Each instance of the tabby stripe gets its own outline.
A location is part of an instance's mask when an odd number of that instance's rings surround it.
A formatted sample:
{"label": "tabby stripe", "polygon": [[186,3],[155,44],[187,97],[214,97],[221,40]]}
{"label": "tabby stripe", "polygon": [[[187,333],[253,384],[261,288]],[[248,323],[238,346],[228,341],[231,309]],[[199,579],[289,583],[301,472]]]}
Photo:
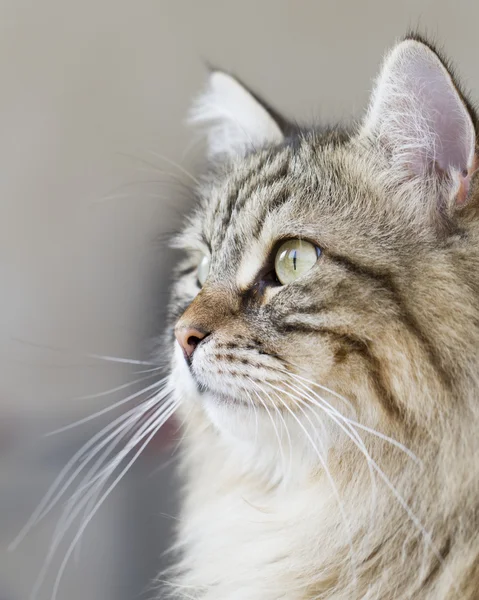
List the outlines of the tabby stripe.
{"label": "tabby stripe", "polygon": [[226,214],[225,216],[230,217],[232,212],[235,208],[239,197],[243,192],[244,189],[250,186],[252,180],[257,178],[267,162],[270,158],[268,154],[267,154],[260,158],[257,165],[249,170],[244,177],[236,181],[235,189],[230,193],[224,206]]}
{"label": "tabby stripe", "polygon": [[[226,229],[234,225],[234,219],[248,206],[252,196],[252,192],[259,187],[266,196],[268,188],[282,181],[287,176],[289,165],[286,159],[278,165],[272,165],[270,171],[266,173],[260,173],[265,170],[267,161],[263,161],[251,175],[241,183],[237,191],[236,200],[235,204],[229,206],[229,210],[223,219],[222,227]],[[264,201],[266,207],[270,204],[270,200],[267,196]],[[262,222],[265,217],[257,219]]]}
{"label": "tabby stripe", "polygon": [[[261,175],[261,189],[266,190],[279,183],[284,181],[288,174],[289,170],[289,162],[285,158],[285,160],[268,173]],[[238,212],[244,208],[251,197],[251,194],[257,186],[256,184],[247,189],[240,203],[235,208]],[[270,203],[270,199],[266,197],[264,203],[267,207]]]}
{"label": "tabby stripe", "polygon": [[450,389],[453,377],[444,367],[440,356],[436,348],[433,343],[428,337],[415,318],[409,311],[406,306],[403,296],[395,284],[391,273],[382,271],[376,271],[368,267],[353,262],[347,257],[327,253],[331,259],[340,264],[351,273],[361,277],[367,277],[379,283],[383,288],[387,290],[399,309],[399,316],[403,324],[419,343],[429,358],[429,361],[445,386]]}
{"label": "tabby stripe", "polygon": [[[280,332],[289,333],[313,333],[324,336],[329,336],[338,342],[343,350],[343,354],[348,354],[355,353],[362,357],[368,364],[368,371],[370,379],[375,389],[378,398],[386,412],[392,417],[402,419],[404,415],[404,409],[395,397],[393,393],[387,385],[381,362],[372,352],[368,343],[354,335],[344,333],[328,328],[310,326],[306,324],[291,325],[291,324],[275,325]],[[345,360],[343,355],[340,360]]]}

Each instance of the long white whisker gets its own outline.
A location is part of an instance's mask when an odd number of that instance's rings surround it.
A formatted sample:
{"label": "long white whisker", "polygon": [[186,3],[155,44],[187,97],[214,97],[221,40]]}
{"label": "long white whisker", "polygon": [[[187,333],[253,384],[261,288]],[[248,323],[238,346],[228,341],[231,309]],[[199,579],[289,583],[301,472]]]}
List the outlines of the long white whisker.
{"label": "long white whisker", "polygon": [[[93,509],[103,488],[106,483],[111,472],[111,468],[108,464],[103,470],[102,468],[107,458],[111,455],[113,451],[127,436],[131,435],[132,430],[136,427],[143,417],[150,409],[150,402],[143,411],[144,406],[138,416],[132,417],[132,421],[126,429],[115,439],[111,442],[103,453],[95,462],[79,483],[77,489],[72,495],[66,508],[65,512],[68,513],[69,507],[73,507],[77,500],[86,489],[91,488],[95,485],[96,490],[85,508],[84,517]],[[147,400],[153,399],[153,405],[162,402],[165,397],[159,397],[159,393],[153,393]],[[155,414],[161,414],[163,406],[161,404]],[[138,429],[132,436],[138,436],[141,423]],[[77,551],[80,552],[81,539],[77,546]],[[165,404],[172,403],[167,400]],[[154,412],[150,419],[154,418]]]}
{"label": "long white whisker", "polygon": [[46,437],[50,437],[64,432],[80,426],[113,410],[150,391],[162,385],[162,381],[156,382],[147,387],[140,390],[130,395],[126,398],[93,414],[76,421],[68,425],[53,431],[46,434]]}
{"label": "long white whisker", "polygon": [[[103,476],[108,467],[104,471],[99,471],[107,458],[123,439],[128,436],[133,428],[140,423],[141,428],[141,420],[146,413],[154,406],[163,400],[163,398],[158,398],[158,394],[156,393],[148,397],[130,418],[122,429],[116,432],[114,437],[110,436],[107,442],[110,442],[105,450],[83,477],[79,483],[76,490],[72,495],[69,502],[74,504],[78,496],[86,489],[92,486],[95,481]],[[98,449],[89,455],[77,470],[76,475],[97,455],[99,450],[105,446],[105,440]]]}
{"label": "long white whisker", "polygon": [[182,173],[187,176],[190,180],[198,186],[200,185],[200,181],[186,169],[181,165],[175,161],[172,160],[165,156],[149,150],[149,153],[170,165],[178,169]]}
{"label": "long white whisker", "polygon": [[287,477],[289,478],[293,470],[293,446],[288,426],[284,417],[274,402],[273,405],[277,413],[281,423],[285,430],[288,441],[289,451],[289,462],[288,466]]}
{"label": "long white whisker", "polygon": [[[82,491],[92,486],[94,481],[101,478],[105,481],[104,472],[102,468],[105,464],[108,458],[113,452],[126,438],[134,433],[134,429],[145,413],[144,412],[140,415],[131,417],[123,431],[118,434],[107,446],[91,467],[85,474],[77,486],[77,490],[73,493],[69,503],[72,507],[74,504],[73,497],[80,496]],[[93,496],[84,511],[84,518],[94,506],[104,486],[98,484],[98,493]],[[75,559],[78,560],[81,547],[81,538],[76,549]],[[89,463],[97,453],[93,453],[93,456],[89,459]],[[64,513],[68,513],[68,508]]]}
{"label": "long white whisker", "polygon": [[[157,374],[152,372],[152,374],[147,376],[142,377],[128,382],[113,388],[100,392],[77,397],[73,400],[78,401],[82,401],[86,400],[95,399],[113,394],[117,392],[147,380],[156,375]],[[155,369],[150,371],[157,371]]]}
{"label": "long white whisker", "polygon": [[[31,598],[34,599],[38,593],[54,555],[66,532],[83,509],[95,493],[95,487],[85,495],[85,497],[71,510],[72,504],[70,500],[64,510],[64,515],[57,525],[54,534],[54,538],[40,573],[33,588]],[[135,446],[151,431],[152,427],[151,422],[157,419],[159,412],[163,416],[167,409],[171,408],[175,404],[173,403],[165,407],[164,405],[160,406],[158,412],[153,414],[149,420],[144,424],[133,440],[128,443],[115,459],[110,462],[111,468],[104,471],[104,476],[108,477],[124,459]],[[102,497],[102,503],[106,498],[106,496],[113,490],[114,484],[109,489],[108,493]],[[81,537],[77,535],[75,543]],[[115,485],[118,483],[119,479],[115,479]],[[98,510],[99,506],[95,509],[95,513]],[[126,473],[126,469],[122,474]]]}
{"label": "long white whisker", "polygon": [[285,460],[282,445],[281,438],[275,422],[266,404],[255,389],[253,392],[256,396],[268,415],[273,427],[278,443],[281,458],[283,466],[283,468],[285,464]]}
{"label": "long white whisker", "polygon": [[295,379],[310,391],[314,395],[322,401],[327,407],[335,412],[339,417],[353,427],[359,428],[400,449],[419,465],[423,466],[422,462],[411,450],[401,443],[396,440],[362,424],[340,413],[328,402],[324,398],[319,396],[310,388],[301,382],[306,382],[320,388],[347,403],[352,408],[352,404],[343,396],[321,384],[317,383],[283,369],[276,369],[286,374]]}
{"label": "long white whisker", "polygon": [[[354,407],[350,400],[338,393],[319,383],[289,371],[287,369],[276,367],[275,370],[279,371],[291,376],[293,375],[304,382],[319,388],[329,393],[343,402],[352,410],[354,411]],[[301,368],[297,365],[291,363],[294,367]]]}
{"label": "long white whisker", "polygon": [[415,455],[412,451],[403,444],[392,438],[380,432],[347,417],[344,417],[353,427],[361,429],[386,442],[396,447],[406,454],[410,458],[420,467],[424,468],[424,464],[422,460]]}
{"label": "long white whisker", "polygon": [[[110,447],[115,448],[120,440],[113,439],[113,441],[90,469],[79,484],[77,488],[68,501],[68,505],[74,506],[84,491],[92,487],[97,481],[106,478],[116,466],[115,465],[120,463],[125,455],[134,447],[134,441],[135,437],[132,437],[125,447],[121,451],[103,470],[98,471],[104,462],[104,460],[111,452]],[[132,417],[127,424],[121,435],[122,440],[137,423],[139,427],[135,434],[136,436],[141,434],[156,417],[154,416],[161,413],[168,406],[172,403],[172,399],[167,399],[164,403],[165,395],[159,398],[157,394],[153,394],[150,400],[138,408],[137,414]],[[141,423],[143,416],[149,411],[151,407],[160,404],[157,409],[149,416],[145,422]],[[98,453],[96,451],[91,458],[89,457],[87,463]],[[102,485],[100,481],[97,485]]]}
{"label": "long white whisker", "polygon": [[[58,475],[39,504],[17,536],[9,546],[9,551],[15,550],[33,526],[39,521],[45,517],[56,504],[87,462],[97,454],[109,441],[120,433],[128,424],[128,419],[133,415],[142,414],[140,407],[135,407],[118,417],[90,439],[75,453],[63,468]],[[104,436],[112,430],[115,430],[101,442],[91,457],[82,462],[81,466],[74,472],[54,498],[51,500],[70,470],[77,461]],[[155,401],[151,401],[145,404],[147,409]]]}
{"label": "long white whisker", "polygon": [[[337,501],[338,505],[345,527],[348,538],[348,543],[350,550],[351,563],[354,582],[357,579],[354,559],[355,555],[350,523],[345,514],[343,503],[338,492],[337,487],[327,466],[325,458],[321,454],[311,436],[295,413],[291,409],[286,402],[279,397],[282,403],[282,404],[298,424],[307,438],[319,459]],[[304,411],[289,393],[275,386],[268,382],[264,383],[282,393],[288,395],[303,414],[314,429],[314,425]]]}
{"label": "long white whisker", "polygon": [[92,510],[81,526],[70,546],[67,551],[61,565],[53,587],[52,600],[56,600],[60,583],[65,569],[69,559],[74,549],[76,544],[82,535],[89,523],[98,511],[111,492],[138,458],[145,448],[161,427],[176,410],[179,405],[175,402],[170,408],[166,415],[162,415],[152,427],[153,431],[128,463],[104,493],[98,502],[94,510]]}
{"label": "long white whisker", "polygon": [[[446,566],[441,554],[437,548],[432,538],[431,534],[427,531],[422,523],[412,510],[408,504],[400,494],[384,472],[371,457],[367,453],[367,457],[368,462],[387,486],[406,513],[409,518],[421,534],[429,547],[442,566]],[[451,579],[453,579],[452,574],[451,575]]]}
{"label": "long white whisker", "polygon": [[99,360],[111,362],[124,364],[143,365],[156,367],[160,367],[155,363],[151,362],[125,358],[121,357],[115,357],[107,355],[103,355],[92,353],[87,353],[86,355],[87,357]]}
{"label": "long white whisker", "polygon": [[[293,459],[293,447],[291,438],[289,430],[286,422],[278,407],[277,407],[275,402],[272,401],[272,404],[278,415],[285,429],[289,445],[289,462],[287,475],[288,479],[292,471]],[[272,390],[274,395],[278,397],[277,391]],[[284,456],[282,452],[283,460],[284,462]],[[268,398],[270,396],[267,394]]]}
{"label": "long white whisker", "polygon": [[[76,476],[76,473],[70,478],[51,503],[50,500],[72,467],[88,449],[94,445],[101,437],[120,423],[129,417],[127,412],[116,419],[106,427],[96,434],[85,444],[77,451],[63,468],[40,502],[23,528],[9,546],[9,551],[15,550],[34,525],[48,514],[69,486]],[[116,436],[119,431],[115,431],[111,436]]]}
{"label": "long white whisker", "polygon": [[[306,393],[307,397],[313,405],[319,408],[333,420],[346,435],[358,448],[364,455],[366,459],[371,482],[372,503],[371,508],[371,524],[373,521],[372,516],[374,515],[377,503],[377,488],[372,465],[372,459],[363,441],[357,432],[353,429],[345,426],[340,422],[343,418],[340,412],[333,409],[331,410],[326,407]],[[291,386],[285,382],[284,384],[297,393],[303,396],[305,392],[296,386]],[[300,397],[295,396],[297,400],[311,409],[311,406]],[[319,395],[315,394],[315,397],[321,401],[324,401]],[[306,387],[303,383],[302,387]],[[319,420],[318,414],[316,417]],[[308,387],[307,389],[312,392]]]}
{"label": "long white whisker", "polygon": [[134,371],[135,374],[140,374],[157,372],[164,369],[164,367],[158,366],[150,368]]}
{"label": "long white whisker", "polygon": [[[304,384],[300,382],[301,388],[296,385],[291,385],[285,382],[284,384],[294,391],[300,394],[301,396],[305,394],[311,403],[319,408],[333,420],[340,428],[355,444],[364,454],[368,462],[372,460],[361,437],[348,422],[347,418],[326,401],[323,397],[320,396]],[[346,426],[342,424],[341,421],[346,422]],[[305,404],[304,400],[298,399]]]}
{"label": "long white whisker", "polygon": [[[190,188],[185,183],[176,173],[164,171],[156,165],[141,157],[135,156],[120,152],[119,154],[133,159],[149,168],[149,172],[153,172],[173,178],[174,182],[186,188],[188,192],[191,192]],[[151,150],[150,153],[178,169],[182,173],[186,175],[197,185],[199,185],[199,181],[190,173],[185,169],[169,159],[160,155],[156,155]]]}
{"label": "long white whisker", "polygon": [[250,405],[252,406],[255,417],[255,440],[254,444],[256,448],[257,442],[259,429],[258,416],[258,412],[257,407],[256,407],[254,402],[251,397],[246,390],[245,390],[247,394],[250,401]]}
{"label": "long white whisker", "polygon": [[[134,413],[126,419],[122,424],[106,437],[83,458],[72,472],[61,488],[39,515],[37,521],[41,521],[58,503],[68,489],[87,465],[96,457],[106,445],[107,448],[101,455],[97,462],[94,463],[95,467],[99,461],[107,457],[116,446],[139,420],[148,409],[143,407],[140,411],[138,406],[130,412]],[[77,492],[83,489],[82,486],[85,476],[79,486],[81,488],[72,495],[76,497]]]}
{"label": "long white whisker", "polygon": [[[156,363],[120,357],[115,357],[107,355],[103,355],[92,353],[81,353],[75,352],[76,355],[80,354],[82,356],[99,360],[112,362],[116,363],[127,364],[143,365],[157,367],[161,367]],[[72,349],[43,344],[15,337],[11,340],[21,344],[22,344],[42,349],[46,349],[55,352],[66,353],[72,353]]]}
{"label": "long white whisker", "polygon": [[[422,461],[408,448],[403,444],[393,438],[390,437],[364,425],[348,417],[341,415],[342,418],[346,420],[352,425],[363,430],[396,447],[401,450],[411,458],[415,462],[422,467],[423,465]],[[314,382],[289,371],[284,369],[275,368],[275,370],[279,371],[291,377],[313,385],[329,393],[347,403],[352,408],[352,404],[345,397],[322,385]],[[323,398],[322,397],[323,401],[330,409],[337,410]],[[310,389],[311,393],[314,392]]]}

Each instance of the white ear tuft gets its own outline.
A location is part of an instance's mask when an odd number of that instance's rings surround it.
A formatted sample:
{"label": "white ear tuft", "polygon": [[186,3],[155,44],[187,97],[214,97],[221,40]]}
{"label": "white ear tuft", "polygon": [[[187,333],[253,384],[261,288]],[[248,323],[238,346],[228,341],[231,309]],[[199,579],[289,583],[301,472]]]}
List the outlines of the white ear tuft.
{"label": "white ear tuft", "polygon": [[474,167],[475,143],[475,128],[469,112],[448,71],[439,58],[427,45],[415,40],[407,40],[400,43],[389,53],[383,65],[361,133],[379,143],[391,160],[394,177],[400,180],[415,178],[431,182],[435,177],[454,184],[454,188],[458,187],[461,177],[467,177]]}
{"label": "white ear tuft", "polygon": [[193,124],[202,126],[207,132],[208,146],[208,155],[213,158],[219,155],[225,155],[230,156],[244,153],[247,149],[282,142],[283,135],[279,126],[271,115],[256,98],[236,80],[228,74],[218,71],[211,73],[206,91],[198,97],[192,108],[188,120]]}

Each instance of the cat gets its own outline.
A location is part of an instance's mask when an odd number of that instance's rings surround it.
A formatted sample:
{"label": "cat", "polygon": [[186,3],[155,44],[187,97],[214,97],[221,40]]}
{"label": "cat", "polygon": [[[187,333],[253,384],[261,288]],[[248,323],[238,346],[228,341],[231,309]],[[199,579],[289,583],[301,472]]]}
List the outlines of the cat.
{"label": "cat", "polygon": [[206,89],[194,104],[190,119],[206,131],[209,166],[197,189],[198,203],[187,225],[173,245],[186,253],[177,269],[170,310],[172,362],[170,380],[183,422],[181,473],[184,494],[175,549],[180,555],[167,584],[171,597],[205,600],[479,599],[479,210],[477,118],[447,62],[427,40],[412,34],[396,44],[384,59],[365,118],[353,128],[299,128],[278,114],[231,75],[213,70]]}

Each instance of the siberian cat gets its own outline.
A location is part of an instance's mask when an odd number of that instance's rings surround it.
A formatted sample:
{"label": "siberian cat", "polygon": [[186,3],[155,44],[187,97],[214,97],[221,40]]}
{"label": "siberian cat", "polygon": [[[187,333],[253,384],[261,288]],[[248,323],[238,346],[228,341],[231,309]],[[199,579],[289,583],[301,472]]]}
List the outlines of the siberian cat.
{"label": "siberian cat", "polygon": [[176,244],[187,256],[178,268],[171,313],[175,336],[170,380],[184,425],[182,468],[184,499],[176,546],[180,556],[167,588],[174,599],[237,600],[478,599],[479,591],[479,190],[475,173],[477,167],[476,116],[447,65],[427,42],[412,36],[397,44],[385,58],[365,119],[351,131],[295,128],[227,74],[214,71],[192,111],[193,121],[207,129],[210,169],[200,183],[197,209]]}

